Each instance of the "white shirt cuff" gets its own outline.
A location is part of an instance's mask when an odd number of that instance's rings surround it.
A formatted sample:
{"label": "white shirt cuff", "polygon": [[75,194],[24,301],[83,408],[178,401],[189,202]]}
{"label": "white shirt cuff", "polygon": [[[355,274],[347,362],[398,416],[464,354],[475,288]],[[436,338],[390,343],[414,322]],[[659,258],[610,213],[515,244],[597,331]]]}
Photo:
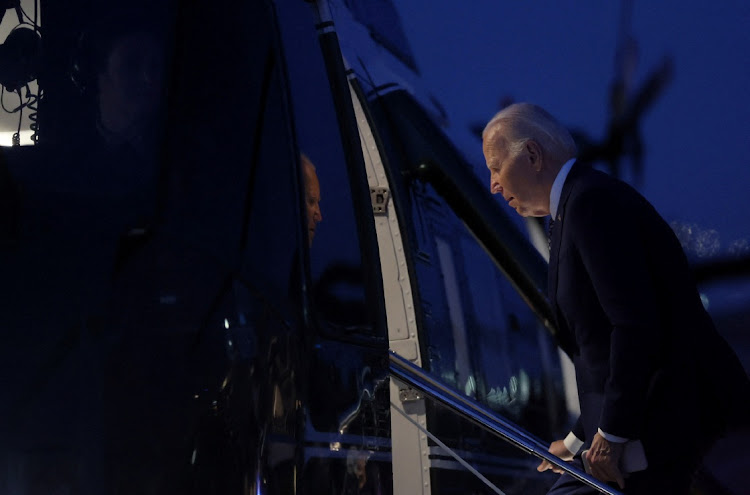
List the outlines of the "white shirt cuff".
{"label": "white shirt cuff", "polygon": [[623,443],[628,441],[630,439],[622,437],[621,437],[607,433],[606,433],[600,429],[602,428],[598,428],[598,433],[609,442],[618,443]]}
{"label": "white shirt cuff", "polygon": [[566,448],[573,454],[576,455],[583,445],[584,442],[576,437],[571,431],[563,441]]}

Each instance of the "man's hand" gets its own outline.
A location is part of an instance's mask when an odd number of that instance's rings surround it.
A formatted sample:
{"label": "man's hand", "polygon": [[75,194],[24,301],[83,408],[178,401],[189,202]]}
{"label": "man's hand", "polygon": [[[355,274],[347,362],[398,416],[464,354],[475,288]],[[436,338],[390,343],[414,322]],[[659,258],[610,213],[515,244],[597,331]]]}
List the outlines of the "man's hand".
{"label": "man's hand", "polygon": [[[550,444],[548,451],[552,454],[560,458],[565,461],[572,461],[574,454],[565,447],[563,440],[556,440]],[[543,460],[541,464],[537,467],[537,471],[542,472],[551,469],[556,473],[561,474],[564,472],[562,469],[546,460]]]}
{"label": "man's hand", "polygon": [[624,443],[617,443],[608,441],[598,433],[596,433],[590,448],[586,454],[592,475],[599,480],[605,482],[614,481],[619,485],[620,489],[624,489],[624,479],[619,467],[620,460],[624,447]]}

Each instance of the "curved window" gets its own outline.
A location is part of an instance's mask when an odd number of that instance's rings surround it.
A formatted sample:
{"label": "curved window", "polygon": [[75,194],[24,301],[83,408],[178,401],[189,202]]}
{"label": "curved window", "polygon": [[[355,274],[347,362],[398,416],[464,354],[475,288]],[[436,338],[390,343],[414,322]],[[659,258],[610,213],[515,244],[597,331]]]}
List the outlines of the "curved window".
{"label": "curved window", "polygon": [[[367,283],[368,273],[374,268],[363,264],[363,241],[360,235],[362,218],[358,219],[353,194],[369,195],[366,184],[360,184],[348,170],[357,164],[351,157],[347,158],[342,139],[340,123],[318,37],[313,26],[313,7],[302,2],[279,2],[279,13],[285,46],[295,46],[296,50],[287,50],[286,54],[299,156],[303,200],[305,207],[305,230],[308,238],[311,282],[310,294],[315,316],[322,332],[332,336],[347,337],[385,337],[376,334],[374,306],[366,302],[378,296]],[[308,22],[293,21],[304,17]]]}
{"label": "curved window", "polygon": [[[566,420],[560,367],[553,340],[524,297],[467,227],[466,223],[432,184],[432,180],[446,180],[417,167],[426,162],[430,168],[450,165],[450,170],[470,174],[470,168],[411,98],[400,92],[393,92],[372,102],[373,112],[381,126],[393,169],[391,173],[400,211],[406,212],[401,220],[409,226],[409,243],[417,282],[421,345],[426,358],[424,366],[457,389],[487,405],[537,435],[547,438],[560,434]],[[507,240],[523,250],[522,234],[516,230],[501,233]],[[457,439],[473,434],[468,432],[448,432],[450,421],[445,418],[434,423],[446,428],[445,434]],[[474,215],[473,211],[463,210],[460,215]],[[526,250],[533,251],[533,247],[525,241]],[[511,222],[507,222],[508,229],[517,229]],[[499,208],[495,215],[503,215]]]}

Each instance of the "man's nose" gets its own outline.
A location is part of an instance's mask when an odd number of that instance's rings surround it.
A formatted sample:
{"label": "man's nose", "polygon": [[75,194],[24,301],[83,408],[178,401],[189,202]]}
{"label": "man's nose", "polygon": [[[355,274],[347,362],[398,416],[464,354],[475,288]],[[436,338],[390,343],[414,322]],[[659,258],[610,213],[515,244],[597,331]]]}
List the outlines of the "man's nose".
{"label": "man's nose", "polygon": [[322,215],[322,210],[321,210],[320,206],[316,206],[314,213],[314,217],[313,217],[316,222],[321,222],[323,218]]}
{"label": "man's nose", "polygon": [[491,185],[490,189],[492,194],[498,194],[498,193],[502,194],[503,190],[503,189],[495,180],[491,181]]}

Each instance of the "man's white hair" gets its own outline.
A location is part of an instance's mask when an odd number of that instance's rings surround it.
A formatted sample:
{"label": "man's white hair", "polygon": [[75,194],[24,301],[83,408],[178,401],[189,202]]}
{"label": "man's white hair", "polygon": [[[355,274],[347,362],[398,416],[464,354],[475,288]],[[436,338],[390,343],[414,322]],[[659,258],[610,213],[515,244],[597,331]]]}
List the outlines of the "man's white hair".
{"label": "man's white hair", "polygon": [[532,140],[536,141],[543,151],[560,160],[566,160],[577,155],[577,147],[569,131],[544,109],[531,103],[517,103],[504,108],[493,117],[485,127],[482,136],[484,142],[497,138],[499,133],[504,139],[508,152],[514,155],[522,150],[527,141]]}

